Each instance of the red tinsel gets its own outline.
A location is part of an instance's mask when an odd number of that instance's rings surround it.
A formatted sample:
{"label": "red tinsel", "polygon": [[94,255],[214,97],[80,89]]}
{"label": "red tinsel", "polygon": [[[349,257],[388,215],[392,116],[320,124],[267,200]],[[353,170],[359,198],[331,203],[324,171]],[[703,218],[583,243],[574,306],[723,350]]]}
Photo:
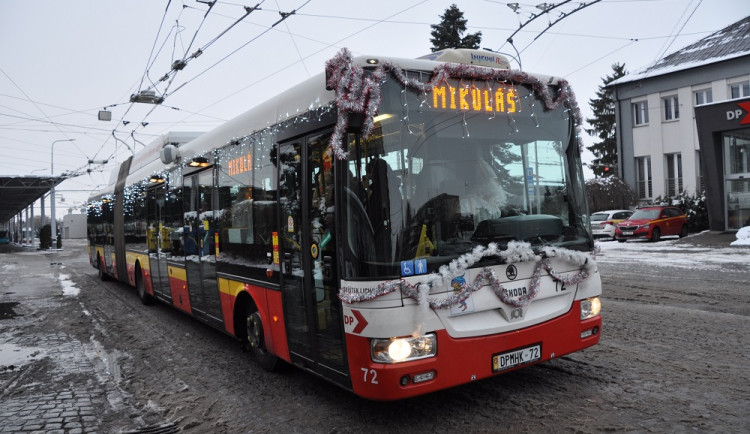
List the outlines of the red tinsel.
{"label": "red tinsel", "polygon": [[351,53],[345,48],[326,63],[327,86],[335,91],[335,100],[338,110],[338,120],[331,138],[331,145],[336,158],[347,159],[347,153],[342,147],[343,135],[349,124],[350,113],[360,113],[365,115],[362,127],[362,136],[366,139],[374,128],[373,119],[376,114],[382,97],[381,86],[388,73],[406,88],[424,94],[431,92],[434,87],[451,78],[455,78],[487,81],[494,80],[530,86],[535,94],[541,99],[547,109],[552,110],[566,104],[573,112],[574,119],[577,125],[582,125],[582,118],[573,92],[566,80],[559,80],[560,91],[556,98],[551,95],[547,84],[536,77],[521,71],[493,69],[472,65],[445,63],[435,68],[429,81],[425,83],[415,78],[409,78],[404,70],[397,65],[387,61],[379,64],[370,75],[365,74],[364,69],[353,62]]}

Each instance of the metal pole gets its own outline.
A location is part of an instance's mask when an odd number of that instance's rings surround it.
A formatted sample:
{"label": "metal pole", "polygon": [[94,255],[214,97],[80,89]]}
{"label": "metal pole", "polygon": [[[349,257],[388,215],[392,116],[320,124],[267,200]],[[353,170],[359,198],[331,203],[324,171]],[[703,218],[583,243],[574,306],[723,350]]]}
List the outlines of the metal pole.
{"label": "metal pole", "polygon": [[57,241],[55,207],[55,191],[54,168],[54,147],[55,143],[59,142],[68,141],[75,141],[75,139],[60,139],[52,142],[51,149],[51,168],[52,186],[50,191],[51,213],[51,248],[57,248]]}
{"label": "metal pole", "polygon": [[32,244],[30,243],[29,242],[29,235],[30,237],[29,230],[29,207],[27,206],[25,210],[26,217],[26,221],[24,227],[25,241],[25,245]]}
{"label": "metal pole", "polygon": [[30,239],[31,237],[30,245],[33,247],[35,236],[36,231],[35,230],[34,209],[34,203],[32,203],[30,207],[31,215],[31,221],[30,219],[31,225],[31,230]]}
{"label": "metal pole", "polygon": [[44,226],[45,224],[45,202],[44,195],[42,195],[40,199],[41,213],[40,224],[40,228]]}

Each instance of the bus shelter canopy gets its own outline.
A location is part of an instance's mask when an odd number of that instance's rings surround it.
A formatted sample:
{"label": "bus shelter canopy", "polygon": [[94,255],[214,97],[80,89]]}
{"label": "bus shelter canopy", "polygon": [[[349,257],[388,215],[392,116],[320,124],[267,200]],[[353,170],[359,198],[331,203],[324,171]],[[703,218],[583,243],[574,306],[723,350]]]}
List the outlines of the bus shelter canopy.
{"label": "bus shelter canopy", "polygon": [[52,187],[59,185],[66,177],[20,176],[0,176],[0,223],[5,223],[9,221],[16,215],[32,204],[38,199],[49,192]]}

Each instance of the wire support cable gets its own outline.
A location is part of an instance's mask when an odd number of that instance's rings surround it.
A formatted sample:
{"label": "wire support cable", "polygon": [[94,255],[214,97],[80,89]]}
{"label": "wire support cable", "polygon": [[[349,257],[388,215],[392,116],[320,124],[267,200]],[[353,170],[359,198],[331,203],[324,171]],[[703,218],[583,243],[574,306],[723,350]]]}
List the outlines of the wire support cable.
{"label": "wire support cable", "polygon": [[213,64],[179,86],[172,92],[164,95],[165,98],[170,95],[175,93],[185,86],[212,69],[251,43],[255,41],[267,33],[293,15],[300,9],[312,1],[308,0],[296,9],[289,12],[278,12],[282,17],[269,27],[242,45],[226,55]]}

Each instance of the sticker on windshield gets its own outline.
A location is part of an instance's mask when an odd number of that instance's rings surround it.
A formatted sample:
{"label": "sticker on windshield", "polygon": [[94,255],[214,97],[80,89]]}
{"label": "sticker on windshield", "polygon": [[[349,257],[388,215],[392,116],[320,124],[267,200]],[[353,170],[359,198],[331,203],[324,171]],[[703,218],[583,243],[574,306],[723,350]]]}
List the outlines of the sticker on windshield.
{"label": "sticker on windshield", "polygon": [[[459,315],[464,314],[475,312],[475,309],[473,301],[471,297],[469,297],[458,304],[450,307],[450,312],[451,316]],[[465,287],[467,283],[466,279],[468,271],[460,276],[453,278],[451,282],[451,287],[456,295],[457,294],[460,293]]]}
{"label": "sticker on windshield", "polygon": [[409,276],[414,275],[414,261],[410,260],[406,260],[408,261],[401,261],[401,275],[404,276]]}
{"label": "sticker on windshield", "polygon": [[426,274],[427,272],[427,261],[424,257],[423,259],[418,259],[414,261],[414,274],[418,275],[421,274]]}

